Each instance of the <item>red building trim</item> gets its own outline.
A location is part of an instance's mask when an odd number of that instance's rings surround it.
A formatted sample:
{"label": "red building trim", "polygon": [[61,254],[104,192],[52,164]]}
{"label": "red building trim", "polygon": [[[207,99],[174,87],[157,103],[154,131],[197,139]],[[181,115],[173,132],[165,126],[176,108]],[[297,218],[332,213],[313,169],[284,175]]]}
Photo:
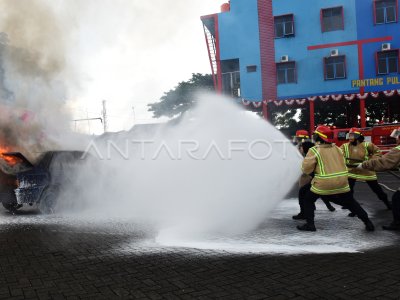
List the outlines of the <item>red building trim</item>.
{"label": "red building trim", "polygon": [[[275,34],[274,20],[272,4],[272,0],[258,0],[258,11],[259,25],[260,45],[261,66],[262,86],[262,94],[264,100],[271,99],[277,99],[277,81],[276,76],[275,53],[275,46],[274,42]],[[268,112],[264,108],[264,113]]]}
{"label": "red building trim", "polygon": [[375,38],[361,40],[357,40],[345,42],[341,42],[335,43],[325,44],[310,46],[307,47],[308,50],[313,50],[324,49],[333,47],[337,47],[354,45],[370,43],[388,41],[392,41],[394,37],[390,36],[385,36],[387,37]]}
{"label": "red building trim", "polygon": [[309,101],[309,105],[310,119],[310,127],[309,129],[310,133],[313,133],[315,129],[315,110],[314,101]]}
{"label": "red building trim", "polygon": [[219,28],[219,19],[217,13],[215,16],[214,14],[215,26],[215,32],[216,48],[216,52],[217,72],[217,91],[218,93],[222,93],[222,77],[221,62],[220,55]]}

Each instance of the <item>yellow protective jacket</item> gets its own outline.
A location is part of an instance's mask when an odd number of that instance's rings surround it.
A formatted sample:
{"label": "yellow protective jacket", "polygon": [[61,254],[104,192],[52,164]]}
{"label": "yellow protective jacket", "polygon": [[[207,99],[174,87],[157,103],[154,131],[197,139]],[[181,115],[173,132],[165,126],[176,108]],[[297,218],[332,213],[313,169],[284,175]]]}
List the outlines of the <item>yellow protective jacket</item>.
{"label": "yellow protective jacket", "polygon": [[380,157],[382,156],[380,149],[372,143],[368,142],[359,143],[355,146],[350,143],[346,143],[341,146],[341,149],[346,160],[346,164],[349,170],[349,178],[355,179],[359,181],[370,181],[377,180],[377,176],[375,172],[365,169],[357,169],[356,167],[361,163],[370,159]]}
{"label": "yellow protective jacket", "polygon": [[333,144],[319,144],[312,148],[311,148],[304,160],[302,166],[302,170],[304,174],[312,174],[314,171],[315,175],[311,183],[311,191],[320,195],[329,195],[345,193],[351,191],[348,182],[348,172],[342,152],[339,147]]}
{"label": "yellow protective jacket", "polygon": [[385,171],[390,170],[396,168],[400,166],[400,146],[398,146],[394,148],[389,152],[381,157],[374,159],[369,160],[362,163],[362,167],[369,170],[380,171]]}

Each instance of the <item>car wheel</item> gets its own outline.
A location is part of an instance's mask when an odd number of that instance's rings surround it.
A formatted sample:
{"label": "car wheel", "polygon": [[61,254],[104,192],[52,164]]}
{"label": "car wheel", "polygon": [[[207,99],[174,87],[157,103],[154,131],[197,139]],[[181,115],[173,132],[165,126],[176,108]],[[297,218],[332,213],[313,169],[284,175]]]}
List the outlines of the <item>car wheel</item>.
{"label": "car wheel", "polygon": [[39,203],[39,209],[41,213],[46,214],[53,214],[55,210],[56,201],[59,194],[59,192],[57,188],[47,188],[43,193]]}
{"label": "car wheel", "polygon": [[3,194],[1,201],[4,208],[12,213],[16,213],[14,212],[23,206],[19,204],[18,205],[16,197],[13,191],[11,191],[4,194]]}

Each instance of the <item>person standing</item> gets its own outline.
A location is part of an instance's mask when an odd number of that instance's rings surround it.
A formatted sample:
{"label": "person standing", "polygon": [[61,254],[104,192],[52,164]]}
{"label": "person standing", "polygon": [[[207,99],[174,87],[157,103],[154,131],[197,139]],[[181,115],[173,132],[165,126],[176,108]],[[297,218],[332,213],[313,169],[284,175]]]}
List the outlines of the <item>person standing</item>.
{"label": "person standing", "polygon": [[[379,185],[377,176],[375,172],[365,169],[357,169],[357,166],[361,163],[370,159],[382,156],[380,149],[377,146],[370,142],[365,141],[360,129],[356,128],[351,128],[348,137],[349,142],[342,145],[341,149],[346,160],[346,164],[349,171],[349,183],[351,191],[354,196],[354,186],[357,181],[363,181],[367,183],[370,188],[385,205],[388,210],[392,208],[387,195]],[[348,215],[354,217],[354,214]]]}
{"label": "person standing", "polygon": [[329,127],[325,126],[318,126],[313,135],[316,142],[316,146],[311,148],[303,161],[302,170],[304,174],[310,174],[314,173],[314,177],[311,183],[311,188],[305,196],[304,214],[307,222],[296,227],[302,231],[316,231],[314,220],[315,216],[313,207],[315,202],[320,198],[346,207],[352,212],[356,214],[364,223],[368,231],[372,231],[375,229],[366,212],[353,197],[348,181],[348,172],[342,152],[339,147],[332,143],[333,133]]}
{"label": "person standing", "polygon": [[[360,170],[385,171],[391,170],[400,167],[400,128],[399,128],[392,131],[391,137],[396,139],[397,146],[393,148],[390,152],[381,157],[369,160],[364,162],[357,167]],[[392,203],[393,221],[388,225],[384,225],[383,228],[385,230],[393,230],[400,231],[400,188],[392,195]]]}
{"label": "person standing", "polygon": [[[311,188],[311,182],[313,178],[313,174],[310,175],[306,174],[302,174],[299,180],[299,186],[298,199],[300,208],[300,212],[292,217],[295,220],[305,220],[304,207],[305,196],[307,193]],[[311,148],[315,146],[314,142],[313,144],[309,138],[308,140],[304,141],[299,144],[298,145],[298,149],[304,158],[307,154],[310,148]],[[333,207],[329,201],[325,200],[323,200],[323,201],[328,209],[332,212],[336,211],[335,207]],[[314,210],[316,209],[314,204]]]}

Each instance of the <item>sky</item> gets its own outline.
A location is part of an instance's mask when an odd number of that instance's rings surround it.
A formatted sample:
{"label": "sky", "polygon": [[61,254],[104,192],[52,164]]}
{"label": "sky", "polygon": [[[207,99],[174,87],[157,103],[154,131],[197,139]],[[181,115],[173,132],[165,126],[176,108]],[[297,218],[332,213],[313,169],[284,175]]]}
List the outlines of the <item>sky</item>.
{"label": "sky", "polygon": [[[102,101],[106,99],[109,131],[127,130],[135,124],[159,122],[163,120],[152,118],[152,114],[146,110],[148,104],[159,100],[163,93],[173,88],[181,81],[188,80],[192,73],[211,73],[200,16],[219,12],[223,0],[148,0],[144,1],[134,0],[80,0],[91,4],[84,7],[76,6],[80,17],[74,16],[75,21],[73,35],[74,44],[69,53],[69,58],[74,67],[77,85],[70,89],[67,102],[74,119],[101,117]],[[73,127],[78,131],[94,134],[102,133],[102,125],[98,120],[89,122],[75,122]]]}

